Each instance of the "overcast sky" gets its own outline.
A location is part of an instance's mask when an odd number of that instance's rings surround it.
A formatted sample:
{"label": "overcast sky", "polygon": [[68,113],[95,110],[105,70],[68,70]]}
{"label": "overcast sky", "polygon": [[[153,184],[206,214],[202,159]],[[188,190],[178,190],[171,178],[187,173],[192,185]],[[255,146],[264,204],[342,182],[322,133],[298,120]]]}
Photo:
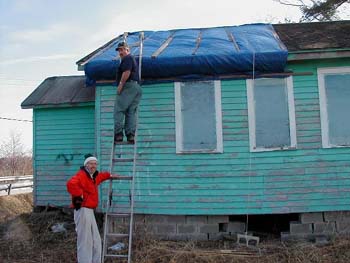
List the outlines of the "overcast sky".
{"label": "overcast sky", "polygon": [[[51,76],[82,75],[84,72],[78,72],[75,62],[123,32],[128,32],[144,30],[165,30],[177,28],[210,27],[229,25],[237,25],[261,22],[274,23],[282,22],[286,20],[298,21],[301,15],[298,8],[281,5],[272,0],[246,0],[242,1],[222,0],[211,1],[195,0],[131,0],[127,1],[111,0],[0,0],[0,117],[32,120],[32,109],[22,110],[20,104],[44,79]],[[7,139],[11,131],[20,132],[22,136],[22,140],[27,148],[32,148],[32,123],[0,120],[0,141]]]}

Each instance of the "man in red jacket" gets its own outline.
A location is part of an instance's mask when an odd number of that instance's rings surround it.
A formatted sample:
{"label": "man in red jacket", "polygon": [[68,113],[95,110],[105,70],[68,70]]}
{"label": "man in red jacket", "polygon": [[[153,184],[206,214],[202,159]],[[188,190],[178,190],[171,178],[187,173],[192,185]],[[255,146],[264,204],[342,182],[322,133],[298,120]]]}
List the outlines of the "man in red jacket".
{"label": "man in red jacket", "polygon": [[67,183],[67,189],[72,197],[72,204],[71,206],[75,208],[74,213],[74,221],[76,226],[77,238],[77,253],[78,263],[101,263],[101,239],[94,215],[94,210],[98,205],[98,185],[112,176],[109,172],[97,172],[97,161],[96,157],[90,156],[84,160],[84,165]]}

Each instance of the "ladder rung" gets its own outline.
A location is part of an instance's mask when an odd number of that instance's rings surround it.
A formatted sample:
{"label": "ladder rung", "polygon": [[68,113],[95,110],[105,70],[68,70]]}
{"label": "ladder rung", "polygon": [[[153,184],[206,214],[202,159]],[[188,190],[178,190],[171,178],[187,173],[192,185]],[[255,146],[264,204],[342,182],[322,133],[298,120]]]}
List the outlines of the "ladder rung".
{"label": "ladder rung", "polygon": [[120,238],[124,237],[128,237],[130,235],[128,234],[114,233],[107,233],[107,236],[110,237],[122,237]]}
{"label": "ladder rung", "polygon": [[113,175],[114,176],[109,179],[113,180],[133,180],[133,176],[119,176]]}
{"label": "ladder rung", "polygon": [[114,157],[113,162],[132,162],[135,160],[132,158],[115,158]]}
{"label": "ladder rung", "polygon": [[106,254],[105,257],[113,257],[122,258],[126,258],[129,256],[127,255],[122,255],[110,254]]}

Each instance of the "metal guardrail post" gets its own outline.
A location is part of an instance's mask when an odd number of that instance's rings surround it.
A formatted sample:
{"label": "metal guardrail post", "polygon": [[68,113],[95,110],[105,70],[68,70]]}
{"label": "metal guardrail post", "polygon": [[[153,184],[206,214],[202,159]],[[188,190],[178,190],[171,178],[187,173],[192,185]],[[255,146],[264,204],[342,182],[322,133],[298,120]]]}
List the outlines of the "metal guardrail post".
{"label": "metal guardrail post", "polygon": [[8,191],[8,195],[10,195],[10,192],[12,188],[12,184],[9,184]]}

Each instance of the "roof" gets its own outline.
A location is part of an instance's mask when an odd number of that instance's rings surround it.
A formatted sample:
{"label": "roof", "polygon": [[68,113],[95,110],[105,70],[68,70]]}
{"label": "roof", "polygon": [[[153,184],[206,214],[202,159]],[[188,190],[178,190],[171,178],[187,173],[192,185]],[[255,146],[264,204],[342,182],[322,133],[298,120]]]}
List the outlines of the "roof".
{"label": "roof", "polygon": [[[231,74],[239,74],[253,72],[253,66],[256,73],[261,73],[283,72],[286,64],[288,53],[286,48],[278,37],[271,24],[249,24],[238,26],[228,26],[208,28],[201,28],[177,29],[165,31],[149,31],[128,33],[127,41],[131,49],[131,53],[138,59],[140,51],[140,36],[144,34],[142,54],[142,79],[155,79],[174,78],[193,79],[211,76],[216,77]],[[122,35],[97,50],[77,63],[84,66],[85,73],[88,80],[114,80],[116,71],[121,61],[117,56],[116,47],[123,37]]]}
{"label": "roof", "polygon": [[301,23],[279,24],[272,25],[282,41],[285,45],[289,52],[304,51],[335,49],[350,49],[350,20],[345,20],[343,21],[319,22]]}
{"label": "roof", "polygon": [[39,106],[46,106],[64,104],[74,104],[86,102],[95,102],[95,88],[93,87],[86,88],[85,80],[85,76],[57,76],[55,77],[50,77],[46,79],[24,100],[21,105],[22,108],[31,108]]}

